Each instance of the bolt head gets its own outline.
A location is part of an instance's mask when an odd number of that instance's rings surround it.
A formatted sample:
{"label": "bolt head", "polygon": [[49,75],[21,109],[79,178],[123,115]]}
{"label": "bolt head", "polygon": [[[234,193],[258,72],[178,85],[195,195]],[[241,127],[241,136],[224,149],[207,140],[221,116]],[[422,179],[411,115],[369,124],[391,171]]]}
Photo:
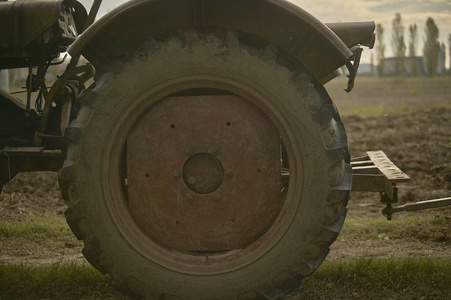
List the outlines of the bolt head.
{"label": "bolt head", "polygon": [[215,145],[216,146],[213,146],[210,150],[210,154],[214,155],[218,155],[220,151],[219,147]]}
{"label": "bolt head", "polygon": [[188,178],[188,182],[192,185],[194,185],[196,182],[196,178],[192,176]]}
{"label": "bolt head", "polygon": [[186,196],[186,197],[189,202],[192,202],[194,199],[194,193],[188,193]]}
{"label": "bolt head", "polygon": [[183,151],[186,156],[191,156],[193,153],[193,149],[190,147],[185,147]]}
{"label": "bolt head", "polygon": [[172,177],[178,179],[176,178],[180,178],[180,172],[176,170],[175,169],[172,173]]}
{"label": "bolt head", "polygon": [[213,192],[213,197],[215,200],[215,201],[219,202],[221,200],[221,196],[219,192],[215,192],[214,194]]}
{"label": "bolt head", "polygon": [[235,172],[231,169],[229,169],[225,171],[225,176],[229,178],[233,177],[234,173]]}

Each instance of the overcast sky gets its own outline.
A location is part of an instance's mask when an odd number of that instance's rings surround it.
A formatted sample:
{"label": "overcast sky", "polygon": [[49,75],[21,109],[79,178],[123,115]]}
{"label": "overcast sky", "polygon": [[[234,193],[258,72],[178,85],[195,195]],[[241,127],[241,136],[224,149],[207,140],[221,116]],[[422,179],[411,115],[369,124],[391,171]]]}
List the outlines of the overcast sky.
{"label": "overcast sky", "polygon": [[[381,23],[386,30],[384,34],[386,42],[386,56],[390,56],[392,52],[390,40],[391,38],[391,24],[396,12],[401,13],[403,24],[406,29],[405,34],[406,44],[408,41],[408,25],[415,23],[418,25],[418,36],[417,55],[422,55],[424,36],[424,25],[428,17],[432,17],[440,29],[439,41],[446,44],[447,50],[446,66],[449,66],[449,50],[448,37],[451,32],[451,0],[342,0],[290,0],[294,3],[309,12],[323,22],[341,22],[364,21],[374,21],[377,23]],[[103,14],[126,1],[127,0],[103,0],[100,13]],[[93,0],[79,0],[89,10]],[[370,51],[364,51],[363,61],[369,62]]]}

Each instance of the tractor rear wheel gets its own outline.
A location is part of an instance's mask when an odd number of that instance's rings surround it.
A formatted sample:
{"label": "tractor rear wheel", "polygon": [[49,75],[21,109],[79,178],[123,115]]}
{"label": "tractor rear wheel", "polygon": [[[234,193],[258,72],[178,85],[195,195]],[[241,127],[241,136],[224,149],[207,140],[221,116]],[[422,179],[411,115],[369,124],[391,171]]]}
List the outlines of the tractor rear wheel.
{"label": "tractor rear wheel", "polygon": [[103,273],[110,273],[113,284],[139,297],[165,299],[231,299],[278,298],[290,292],[324,260],[344,221],[350,186],[349,154],[345,131],[335,107],[323,87],[314,80],[303,67],[270,45],[253,40],[252,46],[234,32],[199,33],[194,30],[186,30],[183,34],[159,40],[149,40],[102,70],[94,85],[80,96],[77,116],[65,133],[68,142],[67,158],[59,179],[63,194],[69,202],[66,218],[75,235],[85,243],[84,254],[90,263]]}

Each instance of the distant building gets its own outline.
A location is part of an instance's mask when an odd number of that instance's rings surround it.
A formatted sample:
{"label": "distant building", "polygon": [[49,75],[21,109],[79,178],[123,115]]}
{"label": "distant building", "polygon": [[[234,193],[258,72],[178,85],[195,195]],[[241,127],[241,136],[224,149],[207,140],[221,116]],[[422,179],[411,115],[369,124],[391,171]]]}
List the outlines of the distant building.
{"label": "distant building", "polygon": [[415,57],[406,57],[405,60],[405,71],[406,75],[413,76],[424,76],[425,74],[425,69],[424,64],[423,57],[417,56],[413,56]]}
{"label": "distant building", "polygon": [[374,70],[374,66],[371,64],[360,64],[358,70],[358,74],[363,75],[374,75],[375,71]]}
{"label": "distant building", "polygon": [[[404,57],[404,75],[411,76],[425,76],[425,70],[424,66],[423,57],[416,56],[414,57]],[[391,58],[386,58],[382,61],[384,68],[383,68],[385,76],[396,75],[396,67],[400,58],[396,57],[389,57]]]}

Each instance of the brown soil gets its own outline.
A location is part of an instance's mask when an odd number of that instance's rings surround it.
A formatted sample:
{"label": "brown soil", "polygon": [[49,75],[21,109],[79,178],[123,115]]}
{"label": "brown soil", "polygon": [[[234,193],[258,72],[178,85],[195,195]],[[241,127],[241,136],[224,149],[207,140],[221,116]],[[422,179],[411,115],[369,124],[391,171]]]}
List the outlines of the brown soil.
{"label": "brown soil", "polygon": [[[52,172],[32,172],[18,174],[11,182],[4,186],[3,191],[0,195],[0,220],[4,220],[12,222],[31,220],[36,218],[56,216],[64,222],[64,212],[67,206],[62,197],[57,181],[57,174]],[[29,240],[15,239],[10,239],[0,236],[0,261],[10,263],[19,263],[23,262],[38,265],[68,262],[87,263],[81,252],[82,248],[82,243],[77,241],[75,237],[60,237],[56,239],[49,238],[47,242]]]}
{"label": "brown soil", "polygon": [[[363,156],[367,150],[383,150],[391,160],[411,178],[410,183],[399,184],[399,204],[408,203],[432,199],[451,197],[451,78],[430,79],[426,78],[411,78],[407,79],[385,78],[377,80],[363,77],[357,79],[356,88],[349,94],[342,92],[346,82],[344,77],[327,84],[326,88],[342,114],[342,118],[346,128],[353,157]],[[406,239],[350,240],[340,236],[331,248],[328,260],[346,260],[367,257],[381,258],[394,257],[423,256],[441,258],[451,258],[451,222],[445,230],[449,234],[444,241],[414,241]],[[377,193],[353,192],[348,205],[348,221],[354,218],[377,218],[381,216],[381,210],[386,206],[379,202],[380,198]],[[394,214],[393,219],[420,214],[431,214],[450,218],[451,214],[451,207],[415,212]],[[365,117],[367,111],[378,116]],[[363,114],[355,115],[356,111]]]}
{"label": "brown soil", "polygon": [[[378,79],[363,77],[357,79],[356,86],[352,92],[348,94],[342,91],[346,83],[346,78],[339,78],[327,84],[326,88],[340,111],[345,125],[353,157],[363,156],[367,150],[383,150],[392,161],[411,178],[411,182],[399,185],[399,204],[447,197],[451,196],[451,77],[435,78],[386,78]],[[364,215],[377,213],[380,217],[380,210],[385,206],[379,203],[379,198],[377,194],[354,192],[348,205],[350,217],[359,213]],[[449,214],[451,209],[431,211],[443,211]],[[357,116],[354,112],[360,112]],[[373,115],[368,117],[364,114]]]}
{"label": "brown soil", "polygon": [[[361,86],[349,95],[340,91],[346,86],[343,78],[326,86],[341,112],[344,112],[343,120],[347,130],[353,156],[360,156],[367,150],[382,150],[404,171],[411,177],[412,181],[400,187],[400,203],[447,197],[451,197],[451,83],[441,81],[431,90],[434,98],[430,100],[431,105],[427,105],[427,95],[416,89],[420,82],[396,84],[389,80],[375,84],[374,79],[362,78],[360,82]],[[13,221],[22,221],[37,216],[56,215],[63,219],[63,213],[66,207],[57,184],[57,174],[48,172],[20,174],[4,187],[3,192],[0,196],[0,215],[2,220]],[[333,260],[354,259],[362,257],[376,257],[422,255],[426,256],[451,258],[450,243],[428,242],[416,242],[409,240],[347,240],[340,236],[333,245],[328,259]],[[46,247],[30,250],[4,248],[0,239],[0,261],[14,262],[27,260],[31,263],[45,263],[70,260],[81,261],[80,244],[75,239],[62,243],[61,247]],[[348,206],[350,219],[357,217],[378,218],[381,214],[382,205],[377,194],[354,192]],[[384,110],[379,116],[363,117],[345,113],[364,104],[368,106],[377,105]],[[422,212],[451,217],[451,207]],[[405,92],[409,87],[414,88],[414,92]],[[402,212],[399,217],[408,214]]]}
{"label": "brown soil", "polygon": [[[449,132],[451,128],[451,108],[434,108],[427,111],[418,111],[407,114],[364,118],[354,116],[342,117],[346,126],[353,155],[358,156],[363,155],[366,150],[383,150],[392,161],[411,178],[411,182],[399,185],[399,204],[431,199],[451,197],[451,136]],[[378,205],[379,195],[369,195],[365,193],[353,193],[350,208],[355,208],[355,204],[360,205],[362,209],[366,207],[367,212],[374,212],[375,208],[379,209],[384,206]],[[352,209],[351,214],[356,213]]]}
{"label": "brown soil", "polygon": [[28,220],[36,216],[40,216],[44,217],[58,215],[62,216],[66,208],[66,205],[62,198],[57,181],[57,173],[49,172],[32,172],[30,173],[22,173],[18,175],[11,181],[3,187],[3,191],[0,196],[0,214],[2,220],[13,221],[19,221]]}

